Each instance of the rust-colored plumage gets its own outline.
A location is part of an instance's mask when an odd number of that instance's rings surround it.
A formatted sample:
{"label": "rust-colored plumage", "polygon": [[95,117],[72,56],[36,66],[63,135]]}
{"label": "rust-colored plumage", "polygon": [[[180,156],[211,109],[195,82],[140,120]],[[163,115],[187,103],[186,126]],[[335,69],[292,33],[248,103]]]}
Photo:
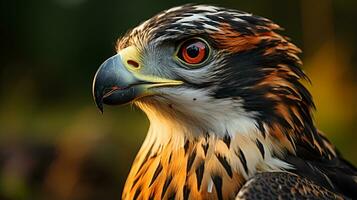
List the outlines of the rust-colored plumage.
{"label": "rust-colored plumage", "polygon": [[[277,33],[282,29],[270,20],[240,11],[204,5],[184,5],[164,11],[130,31],[117,41],[117,50],[121,60],[115,56],[103,64],[106,70],[98,70],[94,85],[94,94],[96,103],[121,104],[129,99],[146,113],[150,121],[150,127],[146,138],[133,164],[123,191],[123,199],[268,199],[288,198],[337,199],[357,197],[357,169],[345,160],[323,134],[315,127],[312,116],[314,105],[311,95],[301,82],[308,79],[301,68],[302,63],[298,56],[301,51],[285,37]],[[181,43],[193,38],[207,45],[203,61],[194,65],[185,62],[176,55],[182,48]],[[196,56],[195,46],[186,49],[187,56]],[[139,67],[134,68],[125,60],[128,55]],[[131,83],[114,90],[112,86],[126,81]],[[123,77],[116,71],[118,67],[131,78]],[[142,85],[150,85],[142,89]]]}
{"label": "rust-colored plumage", "polygon": [[144,158],[139,156],[135,161],[124,190],[124,199],[137,199],[135,198],[152,199],[188,199],[189,196],[192,199],[215,199],[219,196],[225,199],[229,199],[234,198],[237,191],[243,184],[244,179],[240,172],[231,167],[230,160],[237,159],[235,152],[222,140],[212,139],[208,136],[198,138],[194,141],[190,140],[186,140],[185,145],[173,152],[170,142],[166,145],[159,148],[160,150],[152,153],[152,149],[142,149],[149,152],[140,152],[139,155],[143,153]]}

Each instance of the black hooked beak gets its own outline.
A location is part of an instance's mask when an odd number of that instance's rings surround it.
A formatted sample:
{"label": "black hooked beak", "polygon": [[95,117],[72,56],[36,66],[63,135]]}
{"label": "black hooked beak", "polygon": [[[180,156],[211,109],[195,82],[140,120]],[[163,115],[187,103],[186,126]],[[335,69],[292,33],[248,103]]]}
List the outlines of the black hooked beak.
{"label": "black hooked beak", "polygon": [[[182,81],[166,79],[158,77],[151,76],[147,76],[140,74],[138,70],[134,69],[129,69],[128,65],[130,65],[126,59],[123,55],[131,56],[125,53],[121,54],[120,53],[106,60],[99,68],[95,75],[93,83],[93,96],[96,104],[102,113],[103,111],[103,103],[109,105],[116,105],[125,104],[130,102],[138,98],[154,94],[154,92],[148,89],[155,87],[167,86],[172,85],[179,85],[183,83]],[[139,65],[139,62],[135,63]]]}
{"label": "black hooked beak", "polygon": [[149,82],[142,81],[133,76],[131,72],[125,67],[119,54],[118,54],[106,60],[99,68],[95,75],[93,83],[93,94],[95,102],[98,108],[103,112],[103,103],[110,105],[116,105],[123,104],[127,103],[136,98],[143,89],[144,88],[139,86]]}

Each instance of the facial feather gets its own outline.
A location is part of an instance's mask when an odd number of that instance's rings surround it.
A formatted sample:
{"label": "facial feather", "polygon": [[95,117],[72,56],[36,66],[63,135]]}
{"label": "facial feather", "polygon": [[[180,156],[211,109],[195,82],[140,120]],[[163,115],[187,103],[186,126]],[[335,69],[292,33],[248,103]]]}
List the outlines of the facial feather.
{"label": "facial feather", "polygon": [[[284,155],[299,155],[303,153],[299,148],[300,145],[310,147],[311,154],[328,159],[337,156],[333,146],[316,129],[312,119],[313,101],[310,94],[300,81],[309,80],[301,68],[302,63],[298,56],[301,51],[285,37],[277,33],[282,29],[270,20],[244,12],[206,5],[184,5],[164,11],[130,31],[116,43],[118,52],[129,46],[135,46],[141,54],[142,63],[148,67],[140,72],[181,81],[185,84],[174,87],[160,87],[152,90],[157,94],[136,99],[134,103],[145,112],[150,121],[149,132],[132,168],[125,187],[123,198],[141,197],[145,198],[192,197],[196,199],[209,197],[232,198],[247,179],[259,172],[292,170],[296,167],[284,161]],[[210,46],[210,56],[204,66],[190,68],[179,63],[174,56],[179,44],[187,38],[203,38]]]}

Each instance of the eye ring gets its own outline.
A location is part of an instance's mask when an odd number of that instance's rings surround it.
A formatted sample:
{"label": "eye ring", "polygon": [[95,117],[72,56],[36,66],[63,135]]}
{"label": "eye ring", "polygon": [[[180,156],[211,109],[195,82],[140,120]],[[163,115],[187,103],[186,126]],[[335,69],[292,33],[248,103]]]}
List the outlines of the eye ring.
{"label": "eye ring", "polygon": [[206,41],[201,38],[195,37],[194,38],[190,38],[184,41],[179,45],[177,50],[176,52],[176,56],[180,62],[188,66],[192,67],[196,67],[200,66],[206,62],[204,61],[207,61],[210,54],[210,47]]}

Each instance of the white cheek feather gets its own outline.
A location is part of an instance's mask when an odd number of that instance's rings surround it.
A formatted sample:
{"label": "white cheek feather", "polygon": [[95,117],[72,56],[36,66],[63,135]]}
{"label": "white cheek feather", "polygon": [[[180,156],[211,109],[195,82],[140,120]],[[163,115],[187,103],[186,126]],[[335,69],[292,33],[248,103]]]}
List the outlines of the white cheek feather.
{"label": "white cheek feather", "polygon": [[182,120],[196,121],[195,125],[199,125],[203,128],[210,132],[214,132],[218,135],[223,136],[228,133],[233,137],[236,133],[243,134],[248,134],[256,129],[255,122],[251,117],[253,117],[253,113],[249,114],[241,107],[241,102],[234,101],[231,99],[216,99],[210,96],[206,90],[194,90],[186,88],[176,90],[177,94],[168,94],[173,102],[173,106],[178,107],[174,109],[180,110],[184,115]]}
{"label": "white cheek feather", "polygon": [[[147,115],[150,121],[150,126],[148,134],[143,146],[153,146],[153,149],[159,149],[170,141],[176,141],[172,145],[172,149],[178,149],[183,147],[187,138],[198,136],[208,133],[214,138],[223,138],[227,133],[232,138],[231,151],[227,154],[227,158],[234,168],[238,169],[246,179],[252,176],[257,172],[262,171],[279,171],[292,168],[289,164],[281,160],[272,153],[277,151],[275,151],[273,142],[267,137],[263,137],[260,131],[257,127],[254,117],[256,113],[245,111],[242,107],[242,100],[224,99],[216,99],[210,96],[208,91],[203,89],[176,88],[173,90],[169,88],[158,88],[158,91],[164,94],[163,96],[147,97],[149,99],[135,102]],[[244,151],[248,172],[245,171],[244,167],[237,157],[236,152]],[[263,156],[256,144],[256,140],[260,140],[264,150]],[[220,151],[221,147],[216,145],[215,151]],[[212,186],[208,186],[209,191]]]}
{"label": "white cheek feather", "polygon": [[[249,135],[249,134],[258,130],[254,119],[253,118],[255,113],[248,113],[241,107],[242,103],[241,101],[229,99],[216,99],[210,96],[206,90],[201,90],[185,88],[177,88],[173,91],[169,88],[160,88],[159,91],[165,94],[165,98],[159,99],[160,102],[157,109],[140,106],[148,116],[154,127],[156,122],[162,131],[168,131],[167,129],[173,129],[173,127],[186,130],[184,131],[194,135],[197,134],[201,134],[205,132],[212,132],[220,136],[228,134],[233,137],[237,134]],[[164,128],[164,121],[168,123],[168,127]]]}

